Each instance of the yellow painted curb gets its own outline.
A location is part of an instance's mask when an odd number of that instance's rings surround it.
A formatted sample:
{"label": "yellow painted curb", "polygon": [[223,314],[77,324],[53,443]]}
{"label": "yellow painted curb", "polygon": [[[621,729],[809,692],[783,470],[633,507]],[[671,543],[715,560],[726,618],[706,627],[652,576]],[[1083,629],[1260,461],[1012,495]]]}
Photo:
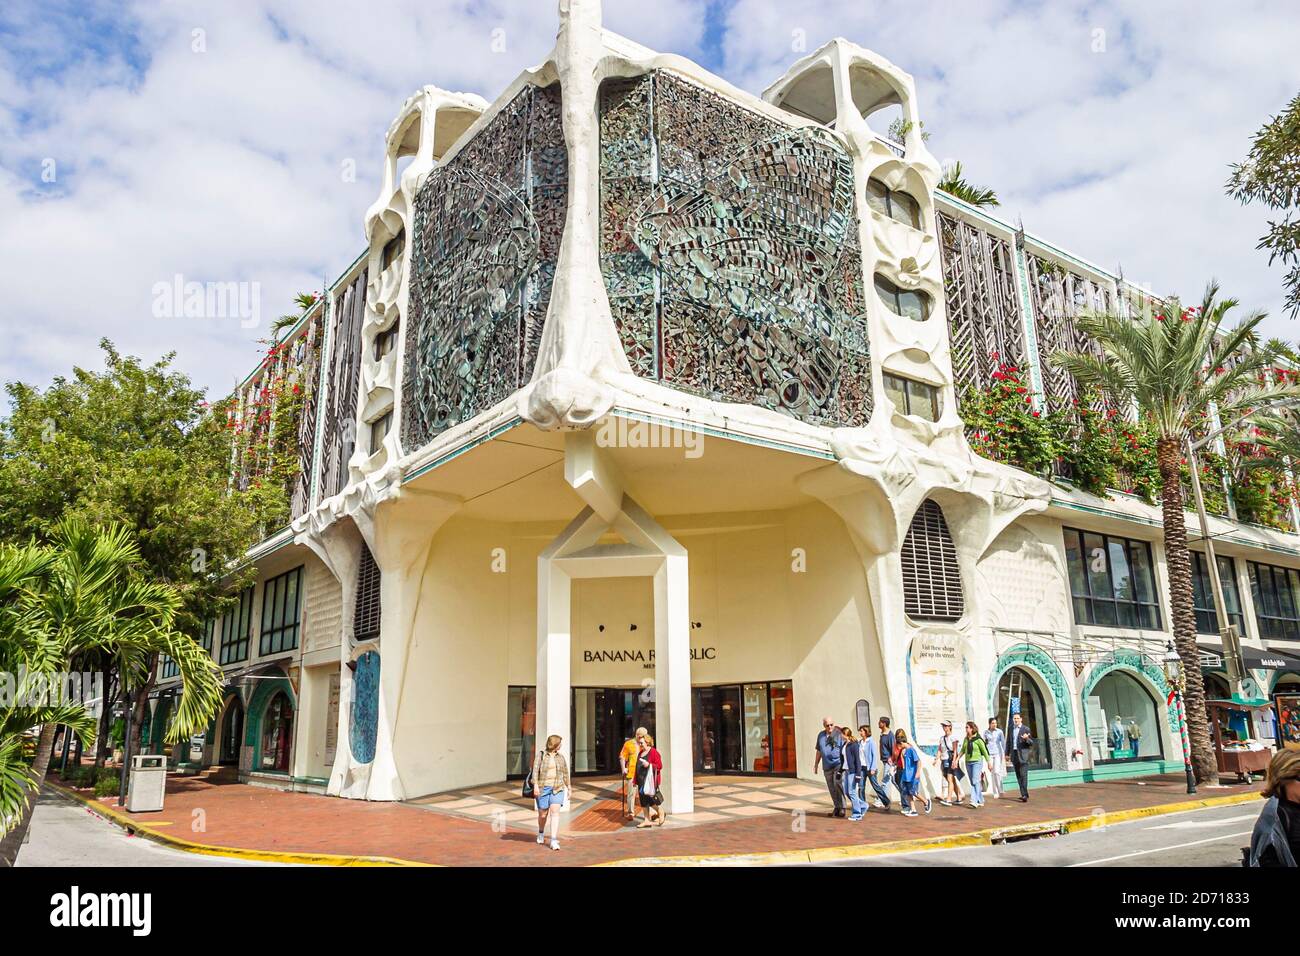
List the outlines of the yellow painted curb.
{"label": "yellow painted curb", "polygon": [[1127,821],[1212,807],[1244,804],[1262,798],[1260,793],[1253,792],[1172,803],[1006,827],[996,827],[967,833],[870,844],[753,853],[634,858],[604,863],[597,866],[697,866],[720,865],[786,865],[834,862],[913,852],[992,845],[994,841],[1036,833],[1054,832],[1064,834]]}
{"label": "yellow painted curb", "polygon": [[190,841],[158,831],[136,818],[107,806],[82,794],[47,780],[46,785],[67,797],[84,805],[97,815],[143,838],[159,844],[195,854],[226,857],[263,862],[324,866],[395,867],[429,867],[438,865],[382,856],[364,856],[260,850],[232,847],[213,846]]}

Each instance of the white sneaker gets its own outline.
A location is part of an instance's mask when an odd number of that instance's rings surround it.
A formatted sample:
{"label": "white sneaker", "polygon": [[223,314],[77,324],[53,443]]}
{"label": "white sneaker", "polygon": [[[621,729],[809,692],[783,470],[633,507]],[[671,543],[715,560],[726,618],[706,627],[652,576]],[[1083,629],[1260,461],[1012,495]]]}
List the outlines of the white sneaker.
{"label": "white sneaker", "polygon": [[557,851],[560,849],[560,845],[557,839],[552,839],[550,844],[550,848]]}
{"label": "white sneaker", "polygon": [[914,817],[919,816],[915,810],[904,810],[902,813],[903,816],[910,817]]}
{"label": "white sneaker", "polygon": [[543,845],[545,842],[545,837],[544,832],[539,832],[536,841],[538,845]]}

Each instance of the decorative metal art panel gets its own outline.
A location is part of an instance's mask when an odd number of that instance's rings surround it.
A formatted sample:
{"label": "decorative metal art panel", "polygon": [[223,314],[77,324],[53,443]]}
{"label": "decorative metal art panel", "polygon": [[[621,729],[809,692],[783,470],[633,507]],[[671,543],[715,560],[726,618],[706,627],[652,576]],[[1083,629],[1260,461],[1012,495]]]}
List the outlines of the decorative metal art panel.
{"label": "decorative metal art panel", "polygon": [[1024,367],[1027,362],[1025,335],[1017,286],[1014,248],[1010,242],[960,219],[939,213],[937,217],[941,244],[944,288],[954,375],[959,392],[970,386],[985,386],[1001,361]]}
{"label": "decorative metal art panel", "polygon": [[1026,257],[1038,348],[1038,357],[1045,396],[1049,402],[1057,407],[1067,406],[1079,397],[1079,388],[1073,377],[1055,364],[1051,358],[1059,351],[1099,351],[1093,342],[1078,331],[1076,320],[1088,311],[1111,312],[1115,306],[1110,288],[1068,269],[1056,262],[1029,252]]}
{"label": "decorative metal art panel", "polygon": [[365,312],[367,273],[364,269],[346,289],[335,297],[332,310],[332,362],[330,367],[328,392],[326,397],[321,469],[321,497],[327,498],[338,493],[346,486],[348,478],[348,462],[355,448],[359,379],[362,348],[362,329]]}
{"label": "decorative metal art panel", "polygon": [[402,440],[406,450],[417,449],[446,429],[471,418],[508,397],[531,378],[551,291],[567,205],[567,155],[563,138],[559,84],[544,88],[526,87],[454,156],[433,171],[415,199],[405,359]]}
{"label": "decorative metal art panel", "polygon": [[814,424],[865,425],[871,410],[870,361],[851,160],[832,133],[819,127],[792,127],[744,108],[667,72],[655,71],[634,79],[606,82],[601,91],[601,263],[615,321],[634,372],[713,399],[773,408]]}

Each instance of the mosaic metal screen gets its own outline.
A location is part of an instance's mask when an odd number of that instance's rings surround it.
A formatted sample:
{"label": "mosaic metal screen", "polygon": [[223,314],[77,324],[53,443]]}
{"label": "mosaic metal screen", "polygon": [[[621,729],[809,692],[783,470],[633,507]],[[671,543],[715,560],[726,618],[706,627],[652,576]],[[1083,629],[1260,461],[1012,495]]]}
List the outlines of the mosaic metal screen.
{"label": "mosaic metal screen", "polygon": [[819,127],[792,127],[743,107],[661,70],[632,79],[606,82],[601,91],[601,264],[618,332],[635,373],[720,401],[760,405],[818,424],[865,425],[871,410],[870,361],[851,160],[832,134]]}
{"label": "mosaic metal screen", "polygon": [[1107,286],[1067,269],[1059,263],[1027,251],[1026,258],[1038,349],[1038,356],[1045,398],[1057,407],[1067,406],[1079,397],[1079,388],[1073,377],[1054,363],[1051,357],[1059,351],[1099,351],[1093,341],[1079,332],[1075,321],[1089,311],[1112,312],[1115,306],[1111,291]]}
{"label": "mosaic metal screen", "polygon": [[327,498],[339,492],[346,486],[348,477],[348,462],[355,448],[359,380],[366,295],[367,273],[364,269],[333,301],[331,316],[332,333],[331,338],[332,359],[329,372],[328,393],[326,397],[321,469],[321,497]]}
{"label": "mosaic metal screen", "polygon": [[508,397],[531,378],[550,295],[567,205],[567,156],[562,132],[560,91],[557,83],[547,88],[526,87],[458,152],[429,176],[414,201],[410,286],[406,334],[402,439],[405,449],[417,449],[444,430],[469,419]]}
{"label": "mosaic metal screen", "polygon": [[1012,243],[955,217],[939,213],[938,218],[946,305],[954,376],[959,392],[968,387],[988,384],[1000,360],[1023,368],[1027,363],[1027,351],[1016,276],[1015,251]]}

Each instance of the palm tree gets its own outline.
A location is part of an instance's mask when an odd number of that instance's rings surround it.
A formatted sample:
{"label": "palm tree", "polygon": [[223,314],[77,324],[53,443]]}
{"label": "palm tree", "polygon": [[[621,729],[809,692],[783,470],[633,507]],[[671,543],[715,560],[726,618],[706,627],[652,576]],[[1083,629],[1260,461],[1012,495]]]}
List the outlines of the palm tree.
{"label": "palm tree", "polygon": [[994,190],[977,186],[964,179],[962,165],[958,160],[948,168],[937,187],[941,191],[958,198],[971,205],[982,208],[999,206],[1000,202]]}
{"label": "palm tree", "polygon": [[[69,671],[71,659],[98,654],[112,659],[125,687],[140,686],[147,676],[153,653],[166,653],[175,660],[183,680],[181,699],[166,736],[173,743],[205,726],[220,704],[219,672],[209,654],[191,638],[172,629],[182,599],[172,586],[142,578],[140,553],[126,527],[97,528],[80,519],[68,518],[57,524],[48,549],[0,547],[0,657],[7,670],[11,662],[51,674]],[[0,708],[0,769],[9,785],[0,792],[0,865],[12,865],[31,819],[31,796],[44,782],[57,724],[65,724],[85,739],[94,723],[80,703],[65,703],[53,708],[24,707],[20,698]],[[30,764],[26,758],[29,736],[40,727]]]}
{"label": "palm tree", "polygon": [[1169,577],[1174,642],[1186,676],[1185,704],[1192,760],[1197,781],[1217,781],[1217,763],[1209,735],[1193,605],[1192,582],[1181,481],[1184,449],[1195,431],[1217,411],[1220,421],[1234,428],[1269,418],[1268,404],[1300,396],[1300,387],[1278,379],[1273,373],[1281,351],[1278,343],[1261,343],[1254,332],[1265,314],[1254,312],[1234,327],[1226,328],[1226,315],[1239,304],[1234,299],[1218,299],[1218,284],[1210,282],[1200,306],[1184,309],[1176,298],[1135,317],[1095,313],[1079,320],[1078,329],[1098,346],[1102,354],[1059,352],[1053,360],[1085,386],[1097,386],[1115,408],[1131,410],[1155,428],[1162,501],[1163,533]]}

